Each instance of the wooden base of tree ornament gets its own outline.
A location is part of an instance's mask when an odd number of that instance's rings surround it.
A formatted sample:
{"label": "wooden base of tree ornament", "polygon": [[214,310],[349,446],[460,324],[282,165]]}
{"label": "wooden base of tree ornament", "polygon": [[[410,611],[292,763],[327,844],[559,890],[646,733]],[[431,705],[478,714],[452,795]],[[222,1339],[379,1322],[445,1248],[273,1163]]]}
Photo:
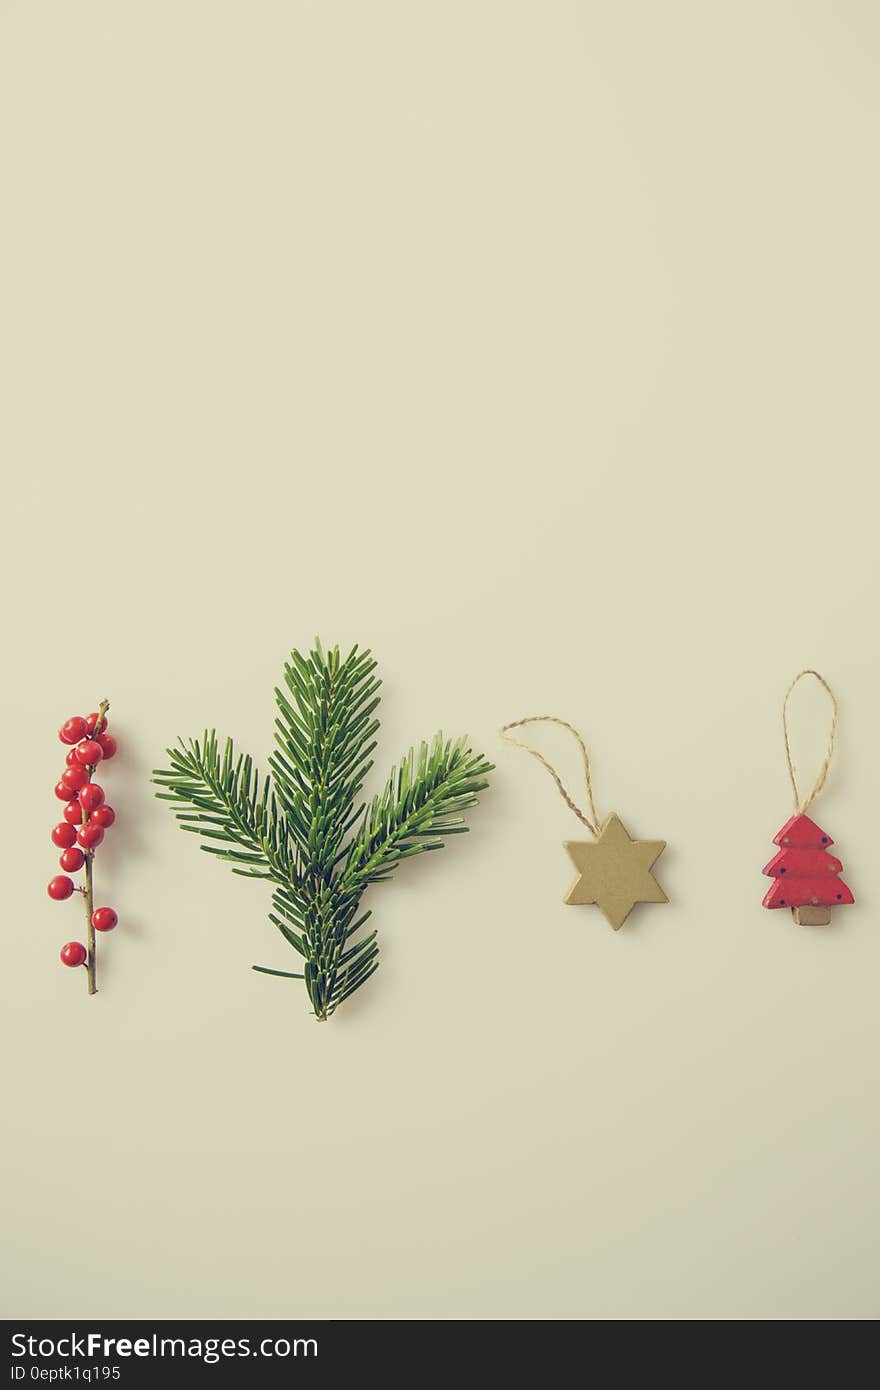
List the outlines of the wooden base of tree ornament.
{"label": "wooden base of tree ornament", "polygon": [[[853,894],[840,876],[843,864],[829,850],[834,841],[804,812],[824,785],[833,751],[838,715],[836,698],[825,680],[816,671],[806,670],[799,673],[789,688],[783,706],[783,726],[790,779],[793,788],[796,810],[774,838],[778,850],[762,872],[774,881],[763,898],[763,906],[770,908],[789,908],[795,924],[803,926],[825,926],[831,924],[833,907],[854,903]],[[832,704],[832,718],[826,754],[810,793],[801,799],[791,753],[787,717],[788,700],[795,686],[804,675],[813,675],[827,692]]]}
{"label": "wooden base of tree ornament", "polygon": [[827,925],[831,923],[831,908],[805,906],[792,908],[792,916],[795,924],[809,926]]}

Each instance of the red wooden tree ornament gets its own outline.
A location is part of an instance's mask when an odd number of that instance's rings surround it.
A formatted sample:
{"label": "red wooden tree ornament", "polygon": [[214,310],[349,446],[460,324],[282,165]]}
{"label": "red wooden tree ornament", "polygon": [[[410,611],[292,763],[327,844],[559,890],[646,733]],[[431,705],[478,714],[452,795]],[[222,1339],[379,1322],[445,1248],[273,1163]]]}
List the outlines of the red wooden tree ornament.
{"label": "red wooden tree ornament", "polygon": [[854,900],[852,892],[839,876],[843,864],[828,851],[833,840],[806,814],[796,814],[790,818],[773,840],[779,849],[762,872],[774,880],[763,901],[766,908],[790,907],[795,922],[802,925],[828,925],[831,920],[831,906],[852,904]]}

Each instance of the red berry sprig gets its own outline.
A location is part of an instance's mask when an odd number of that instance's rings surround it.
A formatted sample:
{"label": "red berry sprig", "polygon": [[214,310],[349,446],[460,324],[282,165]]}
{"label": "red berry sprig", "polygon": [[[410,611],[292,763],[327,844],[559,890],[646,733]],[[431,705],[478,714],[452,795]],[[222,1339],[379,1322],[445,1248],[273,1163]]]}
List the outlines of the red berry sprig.
{"label": "red berry sprig", "polygon": [[[103,933],[114,929],[119,918],[111,907],[94,907],[93,863],[95,852],[115,820],[115,812],[105,801],[103,788],[93,780],[98,764],[113,757],[117,750],[116,740],[107,730],[106,714],[110,702],[103,700],[98,711],[85,717],[75,716],[67,720],[58,732],[61,742],[69,746],[65,768],[55,788],[55,796],[65,803],[63,820],[51,832],[52,843],[61,850],[60,865],[66,872],[53,877],[48,884],[48,894],[53,900],[62,901],[77,893],[83,895],[87,919],[87,947],[79,942],[69,942],[61,949],[60,960],[69,967],[86,966],[89,994],[97,993],[96,931]],[[84,885],[75,884],[68,874],[84,870]]]}

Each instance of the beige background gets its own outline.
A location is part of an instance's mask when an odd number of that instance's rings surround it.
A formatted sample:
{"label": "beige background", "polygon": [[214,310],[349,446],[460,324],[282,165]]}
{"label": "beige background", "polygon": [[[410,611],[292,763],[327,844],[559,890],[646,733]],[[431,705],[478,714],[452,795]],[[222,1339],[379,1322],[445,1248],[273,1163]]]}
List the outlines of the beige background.
{"label": "beige background", "polygon": [[[3,1303],[7,1315],[713,1318],[863,1318],[877,1316],[878,865],[877,257],[880,9],[864,0],[776,3],[10,3],[0,9],[3,223],[6,677],[3,1055],[6,1078]],[[386,679],[381,766],[435,727],[468,733],[499,765],[469,837],[371,893],[384,951],[379,976],[328,1028],[311,1022],[300,986],[253,975],[250,963],[295,965],[265,917],[265,892],[198,854],[147,785],[164,745],[212,721],[264,758],[271,747],[272,687],[286,652],[314,636],[373,645]],[[639,836],[668,838],[661,874],[671,905],[640,909],[618,935],[592,910],[562,906],[572,873],[560,843],[578,828],[535,763],[498,742],[501,721],[544,709],[573,719],[592,742],[599,809],[617,809]],[[842,698],[839,750],[817,812],[837,843],[858,902],[821,932],[760,909],[772,837],[791,809],[778,714],[787,680],[807,663],[826,671]],[[121,820],[99,865],[100,894],[120,909],[97,999],[56,962],[61,942],[81,932],[78,905],[48,902],[59,722],[110,695],[123,751],[105,779]],[[798,747],[808,773],[823,748],[822,694],[805,689],[796,709]],[[572,752],[549,734],[543,744],[575,778]]]}

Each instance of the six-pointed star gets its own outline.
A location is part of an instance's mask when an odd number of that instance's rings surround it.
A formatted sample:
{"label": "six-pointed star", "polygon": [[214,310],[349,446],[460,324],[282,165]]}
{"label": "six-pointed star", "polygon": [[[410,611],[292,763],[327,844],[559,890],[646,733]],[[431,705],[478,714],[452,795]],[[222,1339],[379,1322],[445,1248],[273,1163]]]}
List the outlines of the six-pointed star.
{"label": "six-pointed star", "polygon": [[662,841],[634,841],[617,815],[613,813],[608,816],[597,838],[591,842],[565,842],[565,847],[579,872],[579,877],[565,898],[567,904],[597,904],[613,928],[618,931],[636,902],[667,902],[668,898],[650,870],[667,843]]}

